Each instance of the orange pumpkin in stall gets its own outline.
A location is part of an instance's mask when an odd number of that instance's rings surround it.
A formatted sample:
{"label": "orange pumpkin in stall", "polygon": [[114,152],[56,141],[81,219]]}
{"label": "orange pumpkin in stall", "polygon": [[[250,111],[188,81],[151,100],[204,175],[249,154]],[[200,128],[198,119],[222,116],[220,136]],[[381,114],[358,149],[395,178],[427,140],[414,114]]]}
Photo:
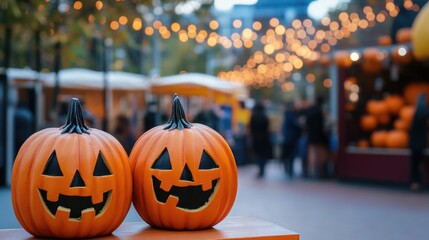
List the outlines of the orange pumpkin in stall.
{"label": "orange pumpkin in stall", "polygon": [[376,115],[377,120],[379,124],[384,126],[389,124],[391,119],[390,115],[388,113],[384,113],[382,114]]}
{"label": "orange pumpkin in stall", "polygon": [[357,142],[357,146],[361,148],[365,148],[369,147],[369,143],[368,140],[364,139],[362,139]]}
{"label": "orange pumpkin in stall", "polygon": [[406,43],[407,43],[411,42],[412,38],[412,32],[410,28],[400,28],[396,33],[396,42],[401,44]]}
{"label": "orange pumpkin in stall", "polygon": [[362,58],[362,69],[366,72],[371,73],[375,73],[380,72],[383,68],[383,61],[385,57],[383,52],[382,52],[375,48],[369,48],[364,50]]}
{"label": "orange pumpkin in stall", "polygon": [[409,127],[410,127],[409,124],[411,124],[402,119],[398,119],[396,120],[395,120],[394,124],[394,128],[398,130],[408,131]]}
{"label": "orange pumpkin in stall", "polygon": [[408,135],[406,131],[400,130],[392,130],[388,132],[386,138],[386,147],[391,148],[406,148],[408,145]]}
{"label": "orange pumpkin in stall", "polygon": [[366,106],[367,112],[375,116],[384,115],[384,114],[388,114],[389,110],[387,105],[384,101],[380,100],[369,100]]}
{"label": "orange pumpkin in stall", "polygon": [[335,54],[334,59],[334,61],[336,65],[344,68],[350,67],[352,64],[353,63],[348,52],[346,51],[339,51]]}
{"label": "orange pumpkin in stall", "polygon": [[37,237],[60,238],[84,238],[107,235],[111,233],[122,223],[130,207],[132,194],[132,179],[127,154],[119,142],[112,136],[105,132],[85,126],[81,108],[78,100],[74,98],[70,105],[66,124],[60,128],[48,128],[31,135],[20,148],[13,166],[11,191],[13,207],[17,218],[25,230]]}
{"label": "orange pumpkin in stall", "polygon": [[393,48],[391,52],[392,61],[395,63],[400,64],[407,64],[411,62],[413,58],[413,56],[412,51],[401,46],[400,46]]}
{"label": "orange pumpkin in stall", "polygon": [[361,127],[364,131],[373,131],[377,126],[377,118],[373,115],[365,115],[361,117],[360,125]]}
{"label": "orange pumpkin in stall", "polygon": [[403,120],[406,125],[407,126],[411,126],[411,124],[414,114],[415,110],[415,106],[407,105],[402,108],[399,114],[401,120]]}
{"label": "orange pumpkin in stall", "polygon": [[136,209],[140,216],[149,224],[156,227],[179,230],[187,230],[208,228],[216,224],[226,217],[234,202],[237,190],[237,170],[234,157],[229,146],[222,136],[214,130],[202,124],[192,123],[187,121],[179,99],[175,94],[172,109],[172,114],[169,121],[163,126],[154,127],[139,138],[135,144],[130,155],[130,161],[133,174],[134,185],[133,202]]}
{"label": "orange pumpkin in stall", "polygon": [[381,46],[388,46],[392,44],[392,40],[390,36],[388,35],[383,35],[379,37],[378,38],[378,44]]}
{"label": "orange pumpkin in stall", "polygon": [[[420,93],[425,93],[427,97],[428,95],[429,96],[429,83],[421,81],[418,81],[407,84],[404,89],[403,95],[406,102],[407,103],[412,105],[416,105],[418,95],[420,95]],[[429,98],[428,96],[426,99],[426,103],[429,104]]]}
{"label": "orange pumpkin in stall", "polygon": [[380,131],[375,131],[372,133],[370,138],[372,146],[377,147],[384,147],[386,146],[387,132],[382,130]]}
{"label": "orange pumpkin in stall", "polygon": [[390,114],[394,115],[398,115],[405,102],[404,101],[403,97],[399,95],[390,95],[386,97],[385,96],[384,103],[385,103]]}

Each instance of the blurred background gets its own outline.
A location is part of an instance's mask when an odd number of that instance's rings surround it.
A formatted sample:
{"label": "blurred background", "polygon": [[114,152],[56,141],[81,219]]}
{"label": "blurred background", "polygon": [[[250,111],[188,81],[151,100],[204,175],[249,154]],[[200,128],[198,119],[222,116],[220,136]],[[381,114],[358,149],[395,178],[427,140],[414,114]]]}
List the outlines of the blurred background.
{"label": "blurred background", "polygon": [[[71,97],[79,97],[87,126],[103,129],[116,137],[129,153],[137,138],[152,127],[166,122],[170,114],[172,95],[178,92],[189,121],[203,123],[218,131],[229,143],[237,163],[242,188],[232,214],[243,215],[252,208],[246,201],[258,187],[278,185],[297,194],[307,190],[317,195],[315,199],[325,194],[314,189],[329,189],[337,201],[347,195],[374,194],[382,199],[388,197],[397,201],[392,209],[400,220],[404,216],[416,218],[405,231],[419,239],[429,233],[417,229],[423,216],[404,215],[399,208],[402,202],[412,201],[420,212],[429,213],[428,194],[413,195],[415,191],[425,192],[429,179],[429,165],[425,159],[427,153],[427,113],[417,131],[414,122],[418,96],[429,93],[429,27],[429,7],[426,0],[173,0],[109,0],[87,1],[61,0],[1,0],[0,5],[0,192],[3,201],[9,201],[11,171],[17,151],[28,136],[43,128],[63,126]],[[300,232],[313,230],[303,228],[301,223],[309,221],[304,214],[296,223],[272,210],[253,214]],[[1,217],[0,227],[19,227],[15,220]],[[412,142],[417,132],[424,137],[417,150]],[[395,228],[400,223],[393,221],[378,234]],[[351,239],[355,229],[344,233],[340,239]],[[267,197],[281,194],[274,187]],[[426,109],[429,98],[421,104],[421,109]],[[390,239],[404,239],[395,233]],[[416,161],[414,150],[422,154]],[[328,216],[308,216],[315,220]],[[298,184],[289,189],[291,180]],[[365,221],[344,222],[351,225]]]}

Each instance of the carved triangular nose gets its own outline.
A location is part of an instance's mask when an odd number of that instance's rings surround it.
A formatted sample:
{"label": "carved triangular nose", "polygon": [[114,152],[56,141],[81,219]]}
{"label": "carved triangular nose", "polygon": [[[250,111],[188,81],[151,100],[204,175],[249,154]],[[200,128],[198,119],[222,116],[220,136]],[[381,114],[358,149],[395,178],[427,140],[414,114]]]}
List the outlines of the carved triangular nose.
{"label": "carved triangular nose", "polygon": [[81,176],[78,170],[77,169],[71,183],[70,188],[75,187],[85,187],[85,185],[84,181]]}
{"label": "carved triangular nose", "polygon": [[191,181],[193,182],[193,177],[191,172],[187,164],[186,163],[184,169],[180,178],[180,180]]}

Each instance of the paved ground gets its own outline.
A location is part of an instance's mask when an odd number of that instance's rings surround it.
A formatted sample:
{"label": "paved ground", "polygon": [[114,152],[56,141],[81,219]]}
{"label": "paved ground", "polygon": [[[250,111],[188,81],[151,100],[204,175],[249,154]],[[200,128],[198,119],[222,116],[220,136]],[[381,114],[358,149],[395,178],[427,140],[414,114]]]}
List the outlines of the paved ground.
{"label": "paved ground", "polygon": [[[300,233],[301,239],[308,240],[316,239],[321,240],[363,240],[377,239],[401,240],[405,239],[422,240],[429,240],[429,192],[417,193],[410,193],[406,187],[396,187],[381,185],[349,183],[331,180],[319,181],[299,178],[289,179],[284,175],[281,166],[274,161],[268,166],[266,179],[255,179],[257,169],[252,165],[239,168],[239,189],[235,204],[230,214],[232,216],[251,216],[263,219]],[[0,228],[13,228],[20,227],[13,213],[10,197],[10,189],[6,188],[0,189]],[[132,207],[125,221],[142,221]]]}

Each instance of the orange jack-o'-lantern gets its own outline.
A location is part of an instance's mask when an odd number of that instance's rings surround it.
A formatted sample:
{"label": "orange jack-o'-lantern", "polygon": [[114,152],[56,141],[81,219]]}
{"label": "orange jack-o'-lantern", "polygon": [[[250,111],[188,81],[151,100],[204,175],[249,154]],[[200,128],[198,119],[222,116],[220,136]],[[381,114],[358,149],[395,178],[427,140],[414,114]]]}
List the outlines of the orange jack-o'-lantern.
{"label": "orange jack-o'-lantern", "polygon": [[228,145],[221,135],[205,125],[187,122],[179,99],[175,94],[173,104],[171,117],[166,125],[153,128],[140,137],[133,148],[130,159],[134,182],[133,202],[136,209],[142,218],[149,224],[157,227],[181,230],[186,229],[201,229],[211,227],[226,217],[234,202],[237,189],[237,170],[234,158]]}
{"label": "orange jack-o'-lantern", "polygon": [[132,194],[132,182],[131,173],[126,152],[115,138],[100,130],[87,128],[84,124],[80,105],[78,99],[72,99],[66,124],[61,128],[50,128],[39,131],[28,138],[19,150],[13,167],[11,192],[13,205],[17,219],[28,232],[36,236],[44,237],[77,238],[100,236],[109,234],[121,224],[130,207]]}

